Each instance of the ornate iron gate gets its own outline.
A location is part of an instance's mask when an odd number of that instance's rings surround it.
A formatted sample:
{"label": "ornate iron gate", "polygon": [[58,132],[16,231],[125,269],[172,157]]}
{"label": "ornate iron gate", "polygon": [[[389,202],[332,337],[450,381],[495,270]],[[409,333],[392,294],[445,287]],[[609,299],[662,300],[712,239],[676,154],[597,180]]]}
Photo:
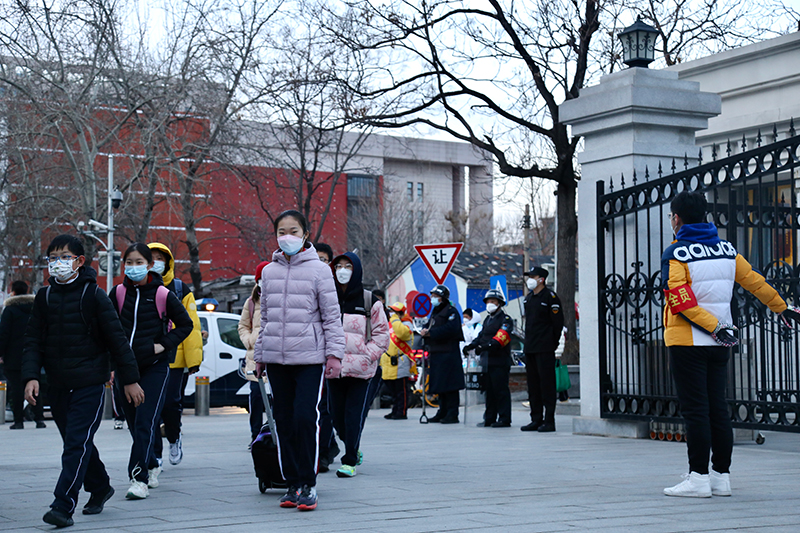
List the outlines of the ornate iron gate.
{"label": "ornate iron gate", "polygon": [[[727,240],[766,277],[787,301],[798,306],[800,289],[797,240],[800,236],[800,173],[800,136],[795,136],[793,125],[787,139],[762,146],[759,132],[757,148],[746,152],[746,139],[742,139],[742,153],[725,157],[717,161],[714,147],[712,162],[689,169],[685,158],[684,170],[662,178],[660,164],[657,177],[651,181],[646,169],[645,180],[627,187],[623,177],[620,189],[606,192],[604,182],[598,182],[598,268],[602,417],[680,423],[680,412],[663,340],[662,316],[663,299],[660,257],[673,238],[667,217],[671,200],[682,190],[705,192],[709,205],[708,221],[716,225],[722,238]],[[800,336],[781,329],[774,314],[736,284],[732,305],[733,315],[739,328],[740,345],[734,349],[729,369],[728,397],[734,427],[800,432]]]}

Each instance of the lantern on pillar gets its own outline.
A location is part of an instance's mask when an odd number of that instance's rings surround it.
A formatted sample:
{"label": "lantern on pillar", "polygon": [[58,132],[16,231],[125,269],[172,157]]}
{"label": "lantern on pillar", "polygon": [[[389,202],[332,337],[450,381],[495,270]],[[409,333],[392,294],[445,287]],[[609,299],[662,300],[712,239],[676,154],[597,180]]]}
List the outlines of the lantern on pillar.
{"label": "lantern on pillar", "polygon": [[647,68],[649,64],[654,60],[654,45],[658,30],[642,21],[638,16],[636,22],[618,34],[618,38],[621,40],[623,48],[623,62],[630,67],[642,67]]}

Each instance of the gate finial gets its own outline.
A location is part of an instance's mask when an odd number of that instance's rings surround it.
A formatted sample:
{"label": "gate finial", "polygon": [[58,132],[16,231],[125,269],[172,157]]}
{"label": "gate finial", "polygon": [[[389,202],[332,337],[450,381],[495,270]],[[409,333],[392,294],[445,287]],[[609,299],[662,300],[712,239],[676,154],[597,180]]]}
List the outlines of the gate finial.
{"label": "gate finial", "polygon": [[796,133],[795,134],[795,129],[793,120],[793,116],[791,119],[790,117],[790,122],[789,135],[790,137],[794,137]]}
{"label": "gate finial", "polygon": [[744,152],[746,151],[746,140],[744,132],[743,134],[741,144],[741,151]]}

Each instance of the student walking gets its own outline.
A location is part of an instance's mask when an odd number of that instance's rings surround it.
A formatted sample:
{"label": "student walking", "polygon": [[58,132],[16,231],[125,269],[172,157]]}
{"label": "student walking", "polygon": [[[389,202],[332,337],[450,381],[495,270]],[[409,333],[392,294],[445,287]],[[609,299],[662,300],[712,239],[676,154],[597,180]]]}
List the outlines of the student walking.
{"label": "student walking", "polygon": [[133,441],[128,466],[128,473],[132,483],[125,496],[129,499],[143,499],[148,497],[150,488],[159,487],[158,476],[161,470],[153,452],[161,412],[166,396],[169,374],[169,365],[174,359],[177,347],[193,330],[193,323],[180,300],[163,286],[161,276],[152,271],[153,261],[151,250],[142,243],[132,243],[121,257],[125,268],[125,281],[111,290],[110,298],[116,305],[124,332],[137,360],[140,377],[140,384],[145,393],[145,401],[138,406],[128,401],[123,403],[123,409]]}
{"label": "student walking", "polygon": [[405,304],[399,302],[389,306],[390,315],[389,322],[391,327],[389,348],[381,357],[380,362],[383,380],[389,389],[393,398],[392,411],[383,418],[401,420],[407,419],[408,395],[409,390],[408,381],[411,376],[417,373],[415,362],[412,355],[413,336],[411,319],[406,313]]}
{"label": "student walking", "polygon": [[105,383],[111,379],[110,365],[112,358],[116,371],[116,380],[128,402],[139,406],[146,397],[138,384],[139,374],[135,358],[127,342],[118,317],[109,298],[96,284],[96,272],[86,264],[83,245],[78,237],[60,234],[47,247],[49,286],[38,290],[25,334],[22,373],[26,399],[33,405],[38,404],[40,371],[43,367],[48,377],[51,412],[63,440],[62,469],[54,491],[55,499],[43,519],[46,523],[60,527],[72,526],[81,486],[92,495],[83,509],[83,514],[98,514],[114,493],[108,475],[93,441],[102,417]]}
{"label": "student walking", "polygon": [[389,346],[389,330],[382,302],[363,288],[361,262],[356,254],[349,252],[335,258],[333,262],[342,322],[345,335],[345,348],[340,377],[328,380],[329,402],[336,431],[345,444],[345,452],[341,459],[342,465],[337,471],[338,477],[352,477],[356,475],[356,466],[362,462],[359,447],[365,415],[370,399],[370,384],[375,375],[381,355]]}
{"label": "student walking", "polygon": [[669,350],[670,364],[682,413],[686,424],[686,439],[690,472],[681,483],[664,489],[664,495],[682,497],[731,496],[730,470],[733,441],[731,420],[725,395],[731,350],[738,342],[730,308],[735,282],[754,295],[773,312],[779,313],[785,326],[792,327],[789,321],[800,322],[800,310],[787,305],[777,292],[734,248],[732,244],[719,238],[716,225],[705,222],[707,202],[703,194],[696,192],[680,192],[671,202],[670,223],[677,239],[662,254],[662,276],[665,299],[664,320],[664,341]]}
{"label": "student walking", "polygon": [[265,261],[257,266],[255,273],[255,285],[250,296],[245,302],[238,325],[238,333],[241,340],[246,349],[245,366],[245,377],[250,382],[249,405],[249,420],[251,441],[257,437],[263,425],[263,416],[265,412],[264,400],[260,391],[255,374],[255,363],[253,357],[255,345],[257,341],[261,325],[261,310],[260,306],[261,286],[261,274],[264,267],[269,263]]}
{"label": "student walking", "polygon": [[314,247],[308,242],[309,228],[305,217],[299,212],[291,210],[282,213],[275,219],[274,229],[280,249],[273,253],[272,262],[263,269],[261,280],[261,311],[262,325],[254,351],[257,375],[267,374],[273,394],[274,414],[282,474],[288,485],[287,493],[280,499],[280,507],[311,511],[317,507],[316,479],[319,456],[319,402],[324,378],[338,377],[344,352],[344,334],[340,318],[336,289],[330,267],[320,260]]}
{"label": "student walking", "polygon": [[[178,345],[173,362],[169,366],[169,374],[164,404],[161,415],[164,426],[164,435],[169,444],[169,462],[173,465],[179,465],[183,457],[183,443],[181,431],[182,406],[184,391],[189,376],[198,372],[203,360],[203,342],[195,298],[188,286],[175,276],[174,267],[174,259],[169,248],[161,243],[149,243],[149,247],[153,257],[152,271],[162,276],[163,285],[180,300],[193,323],[193,329],[183,342]],[[162,455],[162,438],[157,433],[154,444],[154,453],[160,468]]]}

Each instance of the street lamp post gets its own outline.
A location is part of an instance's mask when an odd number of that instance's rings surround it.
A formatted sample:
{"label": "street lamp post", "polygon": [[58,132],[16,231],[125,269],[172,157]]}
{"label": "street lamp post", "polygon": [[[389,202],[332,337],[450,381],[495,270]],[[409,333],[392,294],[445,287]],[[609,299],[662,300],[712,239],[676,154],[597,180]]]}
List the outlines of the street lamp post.
{"label": "street lamp post", "polygon": [[623,49],[623,62],[630,67],[640,67],[647,68],[650,63],[654,60],[654,50],[655,42],[658,32],[655,28],[642,21],[638,16],[636,22],[619,33],[618,37],[622,43]]}

